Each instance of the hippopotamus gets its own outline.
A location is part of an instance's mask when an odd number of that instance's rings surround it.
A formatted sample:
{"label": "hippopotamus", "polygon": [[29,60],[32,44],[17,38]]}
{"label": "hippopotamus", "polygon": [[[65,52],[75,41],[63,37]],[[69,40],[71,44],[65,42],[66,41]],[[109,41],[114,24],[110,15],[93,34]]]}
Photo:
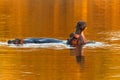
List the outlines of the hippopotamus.
{"label": "hippopotamus", "polygon": [[[88,42],[84,35],[83,31],[86,29],[86,23],[83,21],[78,21],[80,22],[77,22],[76,29],[72,34],[71,32],[70,37],[67,41],[66,44],[73,46],[86,44]],[[16,38],[18,39],[8,40],[8,44],[24,44],[33,43],[37,44],[42,43],[62,43],[63,41],[63,40],[52,38],[30,38],[20,39]]]}

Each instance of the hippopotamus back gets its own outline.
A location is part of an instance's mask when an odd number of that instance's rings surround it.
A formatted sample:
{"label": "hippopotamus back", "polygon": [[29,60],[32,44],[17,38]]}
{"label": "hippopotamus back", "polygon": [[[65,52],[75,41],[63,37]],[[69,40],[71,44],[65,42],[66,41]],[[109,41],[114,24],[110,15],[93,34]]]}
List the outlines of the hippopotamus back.
{"label": "hippopotamus back", "polygon": [[52,38],[26,38],[25,40],[24,38],[24,43],[59,43],[63,41],[61,40],[60,40]]}

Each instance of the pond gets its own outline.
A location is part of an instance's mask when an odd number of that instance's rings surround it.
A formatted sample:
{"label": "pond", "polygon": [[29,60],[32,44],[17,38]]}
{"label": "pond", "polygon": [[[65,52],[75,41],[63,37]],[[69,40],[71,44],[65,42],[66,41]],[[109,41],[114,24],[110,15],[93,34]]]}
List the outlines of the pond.
{"label": "pond", "polygon": [[[64,0],[47,0],[48,2],[47,4],[45,0],[12,0],[8,1],[0,0],[0,28],[1,26],[0,33],[0,76],[1,80],[119,80],[120,78],[120,40],[120,22],[119,24],[120,16],[120,1],[108,0],[110,1],[98,0],[92,0],[92,2],[85,0],[68,0],[70,1]],[[9,39],[17,38],[38,37],[48,37],[60,39],[66,41],[70,33],[74,31],[76,22],[80,20],[84,20],[87,24],[87,29],[85,30],[85,34],[88,40],[91,40],[97,42],[94,44],[88,44],[83,46],[82,51],[83,55],[79,57],[79,50],[76,54],[76,50],[64,44],[53,44],[25,45],[20,47],[18,46],[8,46],[6,42]]]}

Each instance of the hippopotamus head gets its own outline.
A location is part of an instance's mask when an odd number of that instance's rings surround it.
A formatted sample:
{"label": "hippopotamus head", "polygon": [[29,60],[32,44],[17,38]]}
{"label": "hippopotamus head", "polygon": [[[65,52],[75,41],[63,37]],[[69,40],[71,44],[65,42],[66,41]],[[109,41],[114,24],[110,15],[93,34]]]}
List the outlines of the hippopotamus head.
{"label": "hippopotamus head", "polygon": [[17,39],[12,40],[8,40],[8,44],[21,44],[22,40],[17,38]]}

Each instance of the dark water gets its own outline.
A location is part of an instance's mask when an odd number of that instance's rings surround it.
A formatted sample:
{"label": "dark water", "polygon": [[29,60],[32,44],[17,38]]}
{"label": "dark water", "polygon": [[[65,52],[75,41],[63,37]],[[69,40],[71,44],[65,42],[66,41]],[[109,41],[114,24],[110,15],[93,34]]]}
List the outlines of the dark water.
{"label": "dark water", "polygon": [[[0,80],[120,80],[120,41],[119,43],[120,37],[120,10],[120,1],[118,0],[68,0],[12,0],[0,0],[0,57]],[[93,40],[99,43],[93,44],[85,45],[83,49],[83,57],[76,57],[79,53],[76,54],[75,50],[71,51],[66,45],[60,44],[53,44],[48,46],[44,45],[39,45],[35,46],[31,45],[23,47],[8,46],[5,42],[9,39],[19,37],[19,38],[34,37],[49,37],[61,39],[66,40],[69,34],[74,31],[76,22],[80,20],[83,20],[87,22],[88,29],[85,32],[86,37],[90,40]]]}

